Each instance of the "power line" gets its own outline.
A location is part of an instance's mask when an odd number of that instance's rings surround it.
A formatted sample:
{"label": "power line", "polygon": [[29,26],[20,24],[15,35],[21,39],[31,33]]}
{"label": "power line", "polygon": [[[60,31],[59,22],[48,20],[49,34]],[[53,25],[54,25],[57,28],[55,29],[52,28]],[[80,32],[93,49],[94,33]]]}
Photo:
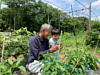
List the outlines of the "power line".
{"label": "power line", "polygon": [[83,8],[81,9],[75,10],[67,12],[67,13],[71,13],[81,11],[83,11],[89,8]]}
{"label": "power line", "polygon": [[[70,11],[65,12],[65,13],[70,14],[72,14],[74,12],[80,12],[88,9],[89,11],[89,8],[84,5],[84,4],[77,0],[74,0],[78,2],[76,3],[78,3],[84,7],[84,8],[76,10]],[[55,6],[57,5],[53,4],[52,4],[48,1],[47,0],[45,1],[49,3],[48,4]],[[95,13],[91,10],[92,14],[96,17],[97,17]],[[63,10],[61,7],[59,10]],[[89,15],[84,14],[84,15],[89,16]],[[83,14],[83,13],[82,12],[82,14]]]}
{"label": "power line", "polygon": [[[78,0],[75,0],[75,1],[85,8],[86,8],[86,6]],[[92,10],[91,8],[91,11],[93,15],[97,16]],[[91,4],[93,3],[91,2],[90,2]]]}
{"label": "power line", "polygon": [[75,1],[84,7],[87,8],[84,4],[77,0],[75,0]]}

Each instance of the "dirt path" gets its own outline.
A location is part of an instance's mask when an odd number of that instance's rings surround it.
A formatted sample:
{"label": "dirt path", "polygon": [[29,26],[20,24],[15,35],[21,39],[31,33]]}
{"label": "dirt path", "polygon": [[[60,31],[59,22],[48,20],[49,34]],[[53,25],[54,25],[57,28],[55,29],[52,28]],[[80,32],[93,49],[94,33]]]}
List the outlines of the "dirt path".
{"label": "dirt path", "polygon": [[95,56],[100,59],[100,53],[98,53],[92,50],[91,53],[94,57]]}

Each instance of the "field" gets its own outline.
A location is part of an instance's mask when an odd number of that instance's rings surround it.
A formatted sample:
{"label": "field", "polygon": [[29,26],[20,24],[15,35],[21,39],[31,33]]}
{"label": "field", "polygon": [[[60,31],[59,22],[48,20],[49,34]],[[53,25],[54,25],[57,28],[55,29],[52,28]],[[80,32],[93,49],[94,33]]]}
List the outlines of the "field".
{"label": "field", "polygon": [[[64,57],[64,59],[56,58],[52,56],[52,53],[49,53],[44,55],[45,59],[41,61],[46,65],[42,68],[43,70],[43,75],[76,75],[86,75],[86,71],[90,70],[94,70],[92,71],[96,72],[95,75],[100,75],[100,56],[100,48],[96,46],[97,47],[92,47],[88,45],[85,44],[86,42],[87,33],[86,32],[82,32],[78,33],[75,35],[72,34],[67,32],[63,32],[63,33],[61,37],[61,46],[63,46],[59,55]],[[31,32],[27,31],[27,28],[21,28],[21,29],[13,31],[14,32],[6,33],[0,33],[0,56],[1,60],[0,65],[0,75],[26,75],[27,69],[26,71],[25,64],[27,63],[28,51],[28,46],[29,40],[32,36],[36,35],[36,32]]]}
{"label": "field", "polygon": [[[54,29],[59,29],[62,33],[60,36],[60,41],[61,41],[58,51],[59,49],[59,57],[55,57],[54,58],[53,53],[48,53],[43,55],[44,59],[40,61],[45,65],[42,68],[42,75],[100,75],[100,13],[99,7],[100,0],[0,0],[0,75],[30,75],[30,73],[27,69],[26,65],[27,65],[29,46],[29,41],[32,36],[37,35],[40,30],[41,26],[42,25],[46,23],[46,24],[50,24]],[[50,38],[51,36],[47,37]]]}

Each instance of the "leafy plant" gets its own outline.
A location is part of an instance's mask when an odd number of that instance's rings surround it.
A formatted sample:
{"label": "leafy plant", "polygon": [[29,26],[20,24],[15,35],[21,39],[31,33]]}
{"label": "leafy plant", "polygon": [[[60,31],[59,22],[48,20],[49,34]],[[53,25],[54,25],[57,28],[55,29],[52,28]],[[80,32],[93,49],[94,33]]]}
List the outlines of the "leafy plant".
{"label": "leafy plant", "polygon": [[12,60],[6,60],[8,61],[4,63],[0,63],[0,71],[1,73],[0,74],[3,75],[13,75],[13,73],[14,69],[18,68],[22,71],[25,72],[26,71],[25,67],[21,65],[21,61],[17,61],[13,62]]}
{"label": "leafy plant", "polygon": [[63,63],[58,59],[55,58],[50,55],[52,54],[48,54],[45,56],[45,60],[43,61],[45,65],[43,68],[43,75],[51,75],[49,74],[54,75],[72,75],[70,74],[75,75],[85,75],[86,74],[86,70],[94,70],[98,69],[97,65],[98,59],[95,57],[91,55],[89,51],[86,51],[84,54],[84,50],[80,48],[77,50],[78,49],[72,50],[69,51],[64,54],[66,58],[65,63]]}
{"label": "leafy plant", "polygon": [[29,36],[34,35],[32,33],[28,31],[26,27],[24,29],[23,27],[18,30],[15,30],[11,33],[14,35],[24,35]]}
{"label": "leafy plant", "polygon": [[65,65],[60,62],[60,60],[55,58],[49,55],[53,55],[51,54],[46,54],[45,56],[45,60],[43,60],[43,61],[45,65],[43,68],[43,70],[42,75],[61,75],[59,74],[63,75],[67,75],[65,74],[70,75],[70,73],[68,71],[69,68],[65,66]]}
{"label": "leafy plant", "polygon": [[67,54],[67,58],[69,59],[66,59],[67,63],[72,67],[79,73],[85,73],[86,70],[94,70],[98,69],[97,65],[98,59],[94,56],[91,55],[89,51],[84,52],[84,50],[82,49],[77,49],[79,50],[75,50],[69,51]]}
{"label": "leafy plant", "polygon": [[88,33],[88,35],[86,41],[86,45],[90,45],[92,47],[100,47],[100,32],[95,30],[91,31]]}
{"label": "leafy plant", "polygon": [[[32,33],[28,31],[27,32],[27,28],[22,28],[20,29],[15,31],[10,34],[5,33],[7,34],[0,34],[0,48],[2,51],[3,45],[4,42],[4,48],[5,46],[4,51],[4,55],[5,57],[3,58],[7,58],[9,56],[13,56],[17,57],[18,55],[23,54],[25,57],[27,55],[28,51],[28,46],[29,40],[31,37],[32,36],[37,33],[33,32],[35,33]],[[3,40],[4,38],[5,36],[5,40]],[[1,52],[2,52],[1,50],[0,54],[1,56]]]}

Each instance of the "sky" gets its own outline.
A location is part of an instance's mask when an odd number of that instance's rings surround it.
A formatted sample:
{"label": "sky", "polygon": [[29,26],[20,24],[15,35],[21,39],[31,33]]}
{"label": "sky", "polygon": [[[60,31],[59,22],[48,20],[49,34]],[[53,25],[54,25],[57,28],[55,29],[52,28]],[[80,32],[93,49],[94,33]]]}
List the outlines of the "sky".
{"label": "sky", "polygon": [[[49,5],[51,5],[53,7],[58,9],[64,11],[64,12],[69,12],[72,11],[71,9],[71,6],[72,6],[73,12],[74,10],[80,10],[80,9],[84,9],[89,7],[90,2],[92,2],[92,20],[95,20],[96,19],[96,20],[100,20],[100,14],[99,13],[100,13],[100,0],[78,0],[76,1],[76,0],[41,0]],[[89,10],[87,9],[86,10],[80,11],[79,12],[74,12],[73,14],[74,14],[74,16],[79,17],[79,16],[85,16],[88,17],[88,14],[89,14]],[[7,7],[8,6],[2,5],[2,8]],[[83,4],[84,6],[80,5]],[[79,4],[79,2],[82,4]],[[78,2],[77,1],[78,1]]]}
{"label": "sky", "polygon": [[[41,0],[46,3],[54,7],[54,8],[58,8],[60,10],[64,11],[64,12],[69,12],[72,11],[71,9],[71,5],[72,5],[73,12],[74,10],[80,10],[80,9],[88,8],[91,1],[92,2],[92,5],[91,5],[92,6],[92,20],[100,20],[100,14],[99,14],[100,13],[100,0],[77,0],[77,1],[76,0]],[[74,12],[73,14],[74,14],[74,16],[85,16],[88,17],[88,14],[89,14],[89,10],[87,9],[86,10],[80,11],[79,12]],[[80,5],[83,4],[83,5]],[[80,3],[82,3],[80,4]],[[78,1],[78,2],[77,1]],[[80,3],[79,2],[80,2]]]}

